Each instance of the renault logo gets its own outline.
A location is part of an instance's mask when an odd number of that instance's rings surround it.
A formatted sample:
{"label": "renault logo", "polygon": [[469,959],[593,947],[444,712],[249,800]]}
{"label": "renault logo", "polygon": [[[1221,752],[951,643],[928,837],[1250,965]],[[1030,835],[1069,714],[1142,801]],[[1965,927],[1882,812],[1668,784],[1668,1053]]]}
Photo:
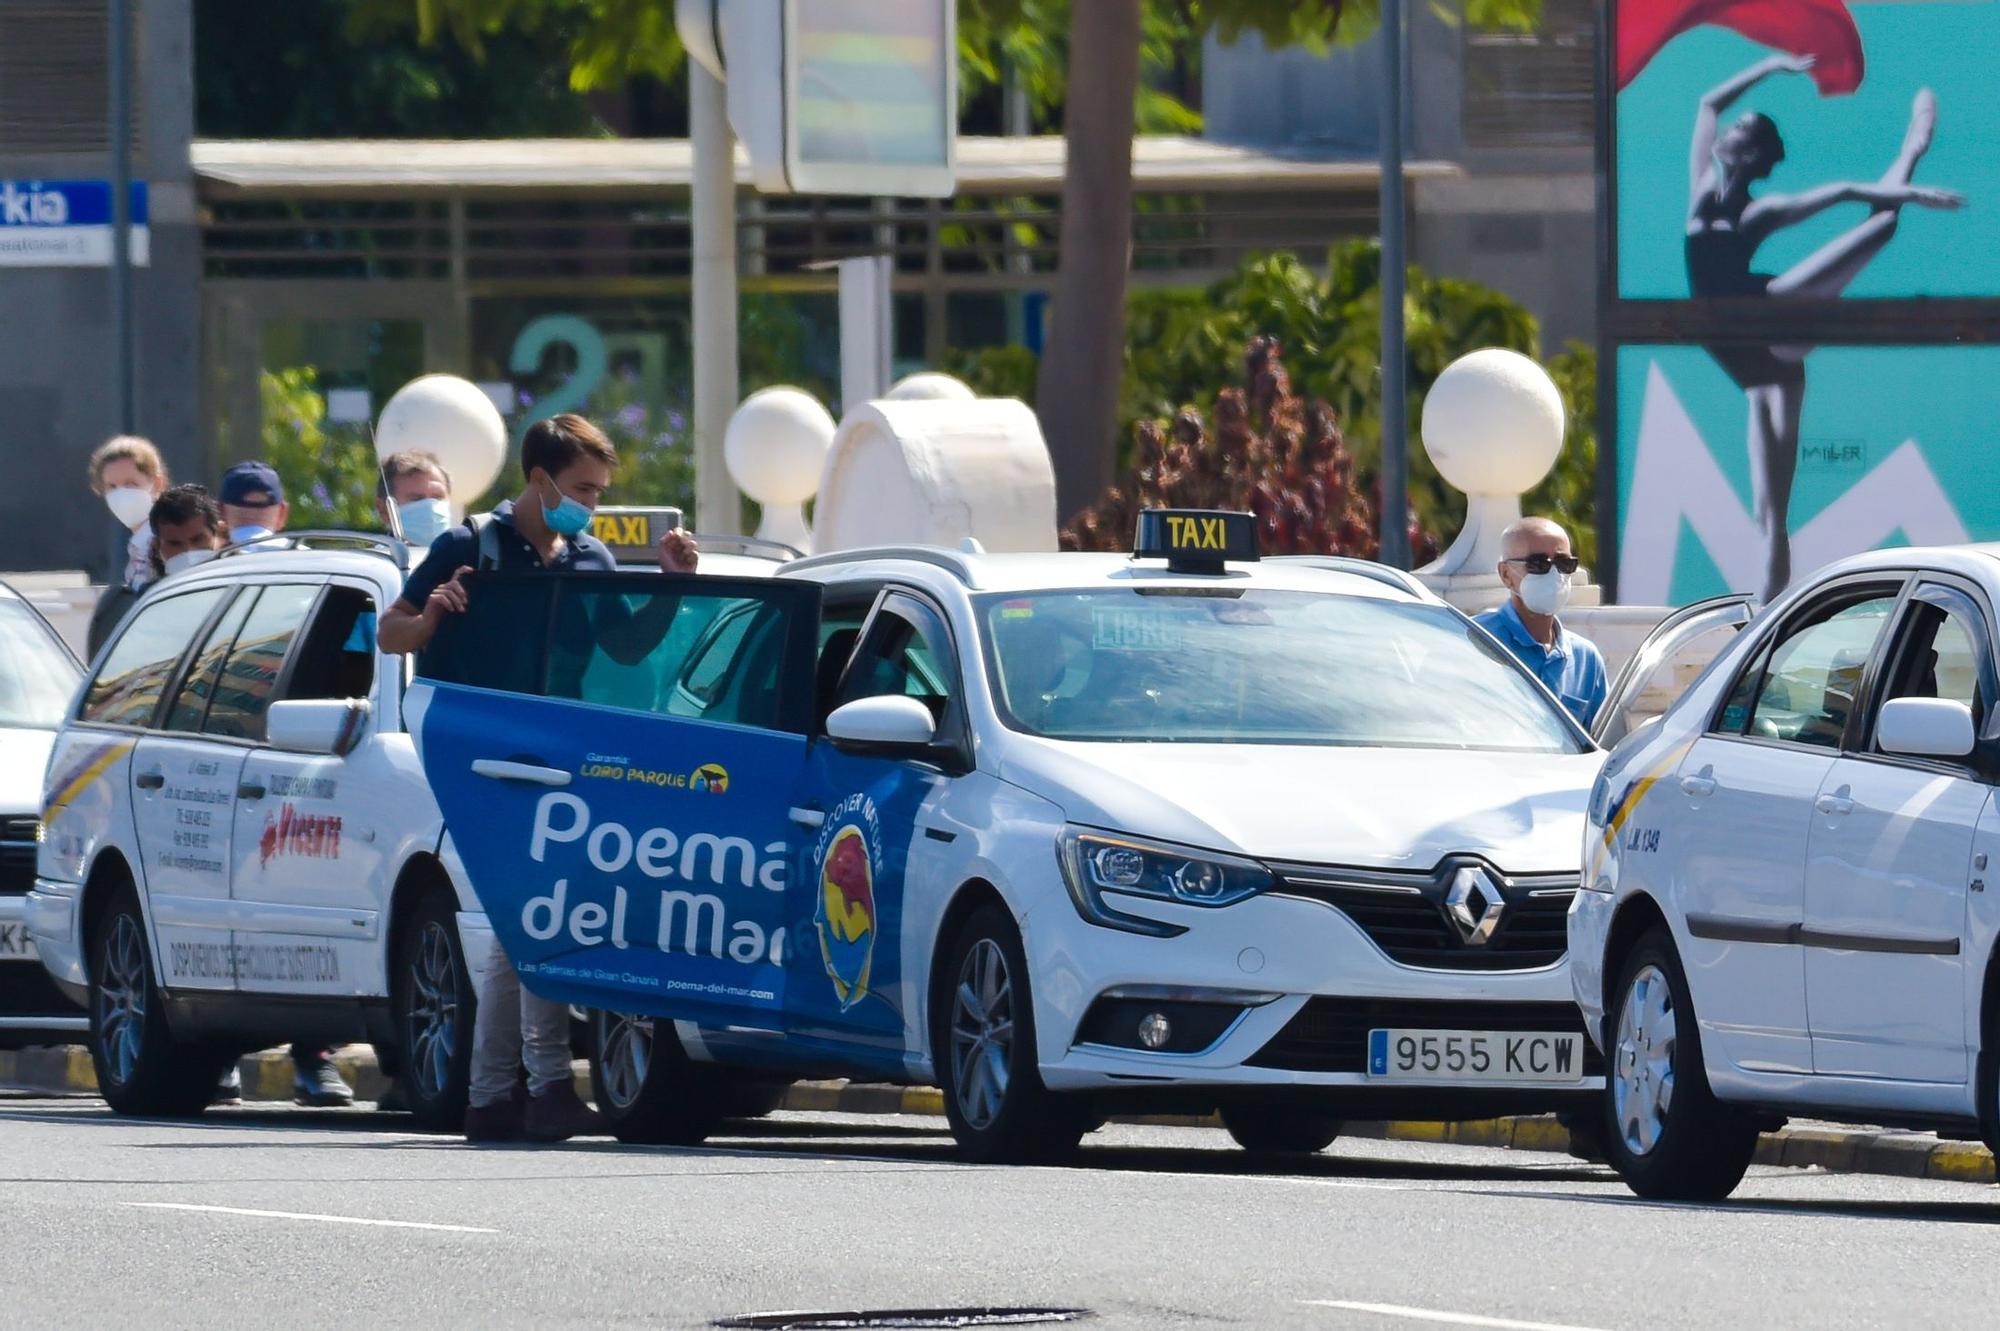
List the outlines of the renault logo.
{"label": "renault logo", "polygon": [[1444,899],[1446,911],[1467,946],[1482,947],[1490,941],[1498,927],[1505,908],[1505,902],[1498,884],[1487,870],[1477,865],[1463,865],[1454,872]]}

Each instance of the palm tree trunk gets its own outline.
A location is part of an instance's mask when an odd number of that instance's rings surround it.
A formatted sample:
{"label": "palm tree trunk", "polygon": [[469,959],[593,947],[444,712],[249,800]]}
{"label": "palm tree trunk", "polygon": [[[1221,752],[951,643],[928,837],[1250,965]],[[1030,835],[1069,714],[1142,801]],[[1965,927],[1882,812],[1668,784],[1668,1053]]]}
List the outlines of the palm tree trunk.
{"label": "palm tree trunk", "polygon": [[1140,0],[1076,0],[1071,6],[1069,78],[1065,117],[1066,163],[1059,237],[1059,268],[1039,376],[1037,412],[1054,461],[1060,514],[1065,519],[1095,500],[1111,480],[1116,448],[1116,413],[1124,357],[1125,299],[1132,230],[1132,147],[1141,35]]}

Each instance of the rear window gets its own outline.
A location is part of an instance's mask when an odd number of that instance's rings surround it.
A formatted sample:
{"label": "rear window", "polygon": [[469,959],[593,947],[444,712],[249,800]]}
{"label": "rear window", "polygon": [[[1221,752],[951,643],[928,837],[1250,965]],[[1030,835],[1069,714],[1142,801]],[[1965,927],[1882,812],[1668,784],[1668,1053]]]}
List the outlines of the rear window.
{"label": "rear window", "polygon": [[216,586],[143,604],[133,615],[106,656],[86,694],[79,715],[81,720],[106,724],[149,726],[178,664],[198,632],[232,589]]}

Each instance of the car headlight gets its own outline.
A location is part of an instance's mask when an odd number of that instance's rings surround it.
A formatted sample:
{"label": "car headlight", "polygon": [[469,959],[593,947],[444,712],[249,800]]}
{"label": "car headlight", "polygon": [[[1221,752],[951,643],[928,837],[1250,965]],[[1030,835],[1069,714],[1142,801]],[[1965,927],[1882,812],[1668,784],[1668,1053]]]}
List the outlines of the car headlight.
{"label": "car headlight", "polygon": [[1070,827],[1060,836],[1058,850],[1066,884],[1081,916],[1093,924],[1166,938],[1185,932],[1184,927],[1128,915],[1107,903],[1106,894],[1124,894],[1203,907],[1225,907],[1266,889],[1273,880],[1271,872],[1255,861],[1213,852]]}

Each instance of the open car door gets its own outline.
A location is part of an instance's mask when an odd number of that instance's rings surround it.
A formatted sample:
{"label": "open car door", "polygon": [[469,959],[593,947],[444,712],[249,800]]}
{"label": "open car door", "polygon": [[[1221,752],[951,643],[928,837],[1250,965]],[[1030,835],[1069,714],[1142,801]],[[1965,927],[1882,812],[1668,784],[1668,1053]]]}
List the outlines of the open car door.
{"label": "open car door", "polygon": [[1656,626],[1615,678],[1592,727],[1592,736],[1603,748],[1610,749],[1647,720],[1664,712],[1751,620],[1758,607],[1755,597],[1735,593],[1705,600],[1674,610]]}
{"label": "open car door", "polygon": [[446,619],[420,661],[406,707],[425,772],[459,855],[501,944],[530,991],[557,1001],[692,1021],[776,1030],[784,1025],[785,883],[793,833],[789,805],[804,770],[811,717],[820,588],[799,580],[539,573],[468,577],[469,611]]}

